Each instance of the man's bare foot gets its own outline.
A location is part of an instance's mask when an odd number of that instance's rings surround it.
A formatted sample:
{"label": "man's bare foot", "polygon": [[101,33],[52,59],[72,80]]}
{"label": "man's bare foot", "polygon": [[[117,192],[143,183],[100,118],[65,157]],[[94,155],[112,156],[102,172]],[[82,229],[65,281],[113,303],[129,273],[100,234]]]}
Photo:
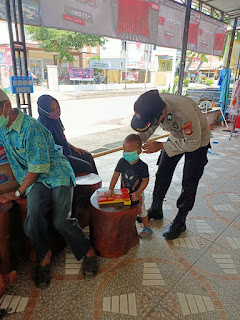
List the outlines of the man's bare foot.
{"label": "man's bare foot", "polygon": [[51,257],[52,253],[51,250],[48,250],[44,258],[40,263],[41,266],[43,267],[49,264],[50,264]]}

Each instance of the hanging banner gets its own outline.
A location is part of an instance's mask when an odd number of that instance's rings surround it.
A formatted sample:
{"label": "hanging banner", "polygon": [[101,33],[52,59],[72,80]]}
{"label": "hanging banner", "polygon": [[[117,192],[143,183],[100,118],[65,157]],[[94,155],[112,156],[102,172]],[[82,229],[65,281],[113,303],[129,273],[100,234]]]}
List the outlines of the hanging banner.
{"label": "hanging banner", "polygon": [[58,1],[41,0],[41,4],[42,22],[43,26],[69,30],[79,32],[122,39],[126,40],[149,43],[156,43],[157,37],[157,32],[158,6],[155,1],[149,2],[134,0],[56,0]]}
{"label": "hanging banner", "polygon": [[[29,25],[34,25],[38,26],[41,25],[40,17],[39,4],[39,0],[22,0],[23,14],[23,16],[24,24]],[[0,0],[0,20],[7,20],[6,11],[5,0]],[[16,4],[16,10],[18,9],[17,2]],[[14,17],[13,13],[12,12],[12,21]],[[18,18],[18,13],[17,16]]]}
{"label": "hanging banner", "polygon": [[160,0],[159,12],[158,23],[158,30],[157,45],[167,47],[181,49],[182,47],[182,42],[184,25],[185,15],[185,7],[168,0]]}
{"label": "hanging banner", "polygon": [[[106,36],[141,43],[156,44],[160,46],[181,49],[182,45],[185,16],[186,7],[173,1],[165,0],[70,0],[41,0],[42,23],[44,26],[75,31],[102,36]],[[192,9],[190,19],[188,43],[188,49],[196,52],[214,55],[221,55],[223,50],[226,31],[226,25],[223,23]]]}
{"label": "hanging banner", "polygon": [[93,81],[94,79],[94,70],[92,69],[88,69],[72,68],[68,68],[69,75],[69,79],[71,80],[86,81]]}
{"label": "hanging banner", "polygon": [[[188,42],[187,46],[188,50],[211,55],[222,55],[227,28],[227,25],[195,10],[192,10],[191,13],[189,27]],[[182,49],[183,34],[185,18],[185,6],[178,4],[175,2],[167,0],[160,0],[158,24],[158,32],[157,45],[171,48]]]}
{"label": "hanging banner", "polygon": [[[140,43],[156,44],[160,46],[181,49],[182,44],[185,16],[186,7],[176,2],[168,0],[49,0],[22,0],[23,8],[24,23],[31,25],[40,25],[48,27],[79,32],[95,35],[117,38],[128,41],[132,41]],[[195,10],[192,10],[190,19],[188,43],[188,49],[196,52],[214,55],[221,55],[223,50],[226,31],[226,26],[225,24]],[[0,20],[6,20],[6,13],[5,0],[0,0]]]}

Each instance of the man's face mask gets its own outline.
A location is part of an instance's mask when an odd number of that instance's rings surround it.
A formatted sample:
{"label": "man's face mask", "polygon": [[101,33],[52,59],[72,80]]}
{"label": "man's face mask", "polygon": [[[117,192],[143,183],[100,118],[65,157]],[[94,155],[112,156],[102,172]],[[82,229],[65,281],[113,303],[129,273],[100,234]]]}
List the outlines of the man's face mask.
{"label": "man's face mask", "polygon": [[[2,114],[0,117],[0,128],[3,128],[7,126],[9,122],[9,114],[6,119],[6,117],[5,117],[3,113]],[[4,112],[4,107],[3,110]]]}

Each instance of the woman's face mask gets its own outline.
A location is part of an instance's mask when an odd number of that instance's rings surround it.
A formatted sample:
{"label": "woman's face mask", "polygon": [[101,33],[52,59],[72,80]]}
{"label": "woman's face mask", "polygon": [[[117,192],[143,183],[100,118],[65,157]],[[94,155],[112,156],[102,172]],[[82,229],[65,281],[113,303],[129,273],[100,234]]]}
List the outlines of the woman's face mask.
{"label": "woman's face mask", "polygon": [[51,110],[49,114],[49,118],[56,120],[58,120],[60,118],[61,112],[59,104],[57,100],[53,99],[52,99],[50,103],[50,110]]}
{"label": "woman's face mask", "polygon": [[60,118],[61,112],[60,107],[58,110],[52,111],[49,113],[49,118],[56,120]]}

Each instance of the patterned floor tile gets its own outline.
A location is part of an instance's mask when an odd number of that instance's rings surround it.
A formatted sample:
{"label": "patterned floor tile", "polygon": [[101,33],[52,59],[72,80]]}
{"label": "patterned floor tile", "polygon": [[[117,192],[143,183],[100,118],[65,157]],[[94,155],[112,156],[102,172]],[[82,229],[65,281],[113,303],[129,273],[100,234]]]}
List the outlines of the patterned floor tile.
{"label": "patterned floor tile", "polygon": [[222,287],[217,285],[213,282],[194,271],[191,270],[172,288],[170,292],[166,294],[152,310],[151,310],[146,318],[148,320],[160,320],[164,319],[181,320],[217,320],[222,319],[237,320],[239,319],[240,309],[236,296],[231,292],[227,292]]}
{"label": "patterned floor tile", "polygon": [[218,246],[214,244],[210,247],[196,263],[193,269],[198,272],[215,282],[219,285],[235,294],[236,297],[240,298],[240,292],[238,289],[240,285],[240,256],[233,253],[233,251],[226,250],[225,248]]}

